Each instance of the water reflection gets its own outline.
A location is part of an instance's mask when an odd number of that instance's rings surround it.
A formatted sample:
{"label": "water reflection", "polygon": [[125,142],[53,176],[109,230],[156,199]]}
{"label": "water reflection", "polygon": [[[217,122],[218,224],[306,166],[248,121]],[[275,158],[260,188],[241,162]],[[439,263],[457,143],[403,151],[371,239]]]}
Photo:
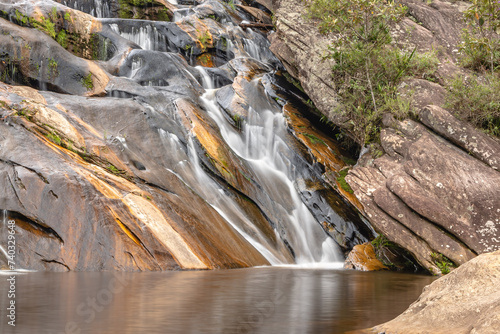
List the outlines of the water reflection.
{"label": "water reflection", "polygon": [[15,330],[6,322],[7,285],[3,275],[0,285],[1,333],[184,333],[301,333],[343,333],[344,331],[368,327],[391,319],[400,313],[417,298],[424,286],[432,281],[433,277],[390,273],[386,272],[368,273],[350,271],[277,268],[255,268],[235,270],[147,273],[29,273],[17,276],[16,309],[17,320]]}

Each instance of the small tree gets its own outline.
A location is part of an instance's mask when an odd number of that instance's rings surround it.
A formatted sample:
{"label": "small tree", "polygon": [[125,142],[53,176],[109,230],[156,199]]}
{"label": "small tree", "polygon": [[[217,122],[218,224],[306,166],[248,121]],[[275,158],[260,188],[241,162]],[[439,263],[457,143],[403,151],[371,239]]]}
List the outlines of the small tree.
{"label": "small tree", "polygon": [[389,0],[313,0],[309,5],[309,17],[319,19],[321,33],[333,32],[335,36],[330,48],[332,57],[336,63],[333,69],[333,77],[338,93],[342,100],[342,107],[349,116],[358,136],[358,141],[370,141],[373,134],[377,135],[376,126],[379,118],[378,107],[379,101],[383,101],[387,92],[387,88],[394,87],[405,71],[414,53],[404,54],[394,48],[386,47],[391,41],[390,26],[402,19],[406,12],[406,8]]}
{"label": "small tree", "polygon": [[500,64],[500,42],[498,33],[500,29],[500,0],[472,0],[472,5],[465,13],[465,17],[469,27],[463,31],[463,41],[460,46],[460,50],[465,54],[465,65],[474,69],[479,70],[490,67],[492,75]]}

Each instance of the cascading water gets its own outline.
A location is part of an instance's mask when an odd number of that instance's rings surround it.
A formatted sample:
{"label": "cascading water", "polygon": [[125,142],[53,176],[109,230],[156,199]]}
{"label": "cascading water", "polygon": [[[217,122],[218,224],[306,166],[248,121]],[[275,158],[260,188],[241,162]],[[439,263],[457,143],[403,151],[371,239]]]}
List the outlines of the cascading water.
{"label": "cascading water", "polygon": [[[160,129],[160,135],[163,145],[168,152],[177,152],[168,169],[204,199],[273,265],[290,263],[290,257],[284,256],[283,253],[293,252],[295,264],[303,266],[320,265],[339,266],[342,256],[338,246],[325,232],[302,201],[294,183],[296,176],[295,166],[288,158],[294,154],[286,143],[287,132],[285,119],[279,108],[264,108],[259,105],[250,108],[248,118],[241,125],[240,132],[229,123],[218,105],[215,97],[218,90],[211,76],[203,66],[197,66],[191,69],[198,72],[198,78],[206,92],[201,97],[202,104],[218,127],[223,139],[229,147],[245,164],[253,173],[258,183],[267,197],[268,209],[278,221],[274,227],[278,244],[274,244],[253,224],[252,220],[226,192],[224,188],[207,174],[201,167],[192,138],[186,148],[175,135]],[[278,62],[268,49],[269,43],[263,36],[248,29],[244,30],[234,24],[226,24],[224,35],[229,37],[224,42],[226,50],[243,59],[252,58],[265,67]],[[126,32],[115,23],[109,23],[110,28],[123,37],[136,43],[146,50],[158,50],[158,43],[167,43],[166,38],[152,25],[134,26]],[[144,64],[142,60],[134,60],[128,76],[133,79]],[[192,11],[184,10],[176,16],[174,20],[181,20]],[[260,77],[250,83],[255,86],[260,85]],[[191,77],[193,72],[186,69]]]}
{"label": "cascading water", "polygon": [[93,0],[88,2],[84,4],[80,4],[78,0],[66,0],[61,2],[67,6],[81,11],[86,12],[95,17],[99,18],[103,18],[110,17],[111,13],[110,5],[108,0]]}
{"label": "cascading water", "polygon": [[114,76],[106,87],[107,95],[127,99],[146,110],[143,114],[154,134],[147,138],[158,144],[159,154],[154,158],[162,161],[153,164],[151,156],[141,156],[141,151],[120,132],[127,131],[125,126],[104,140],[116,143],[130,164],[147,176],[169,181],[164,186],[168,189],[170,178],[178,179],[192,191],[194,198],[210,206],[218,213],[212,221],[196,220],[204,228],[216,221],[242,241],[241,247],[257,254],[250,264],[266,263],[255,249],[272,265],[339,265],[342,260],[341,251],[331,235],[342,236],[352,232],[342,226],[333,232],[329,211],[333,211],[331,202],[324,200],[318,189],[328,189],[319,170],[303,150],[307,146],[289,133],[289,125],[282,109],[284,98],[278,102],[272,97],[267,83],[282,66],[269,49],[269,42],[264,34],[240,27],[225,2],[210,1],[196,6],[179,5],[171,14],[178,12],[177,22],[158,22],[146,20],[111,18],[99,19],[112,46],[109,61],[102,61]]}
{"label": "cascading water", "polygon": [[282,210],[287,221],[282,224],[286,226],[286,237],[294,250],[296,263],[302,265],[314,263],[332,263],[341,261],[338,249],[334,241],[326,235],[302,201],[293,184],[294,176],[294,166],[286,159],[289,149],[282,137],[286,132],[286,124],[282,114],[266,110],[256,111],[251,109],[247,122],[243,124],[241,133],[235,130],[226,120],[220,109],[215,102],[215,90],[208,89],[202,99],[210,115],[217,123],[224,139],[234,152],[249,164],[258,177],[261,184],[272,199],[278,210]]}
{"label": "cascading water", "polygon": [[152,25],[146,25],[139,27],[132,27],[130,32],[120,30],[119,26],[116,24],[109,24],[110,28],[116,33],[120,35],[124,38],[129,40],[135,43],[145,50],[158,50],[162,46],[166,46],[166,37],[159,33],[156,27]]}

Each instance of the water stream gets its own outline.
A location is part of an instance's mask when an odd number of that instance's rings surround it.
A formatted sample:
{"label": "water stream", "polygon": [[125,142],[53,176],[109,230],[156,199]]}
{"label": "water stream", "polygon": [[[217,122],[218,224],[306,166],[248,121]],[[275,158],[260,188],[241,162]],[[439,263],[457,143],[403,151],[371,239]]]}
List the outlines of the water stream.
{"label": "water stream", "polygon": [[238,131],[228,123],[215,101],[215,90],[207,90],[202,99],[209,114],[217,123],[225,141],[238,156],[245,160],[255,173],[259,182],[270,196],[275,206],[275,210],[283,211],[283,215],[288,221],[283,224],[288,227],[286,232],[288,240],[294,249],[296,263],[302,265],[320,262],[325,263],[339,262],[343,259],[333,240],[325,234],[308,209],[301,200],[294,186],[294,167],[286,157],[290,155],[288,147],[282,137],[286,134],[286,124],[282,114],[266,110],[257,111],[250,109],[248,120],[242,126],[242,132]]}

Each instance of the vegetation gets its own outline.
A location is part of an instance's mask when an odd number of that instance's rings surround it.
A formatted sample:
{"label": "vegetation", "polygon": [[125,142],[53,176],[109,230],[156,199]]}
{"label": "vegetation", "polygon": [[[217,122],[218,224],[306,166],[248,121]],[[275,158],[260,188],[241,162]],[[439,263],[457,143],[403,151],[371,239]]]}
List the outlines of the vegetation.
{"label": "vegetation", "polygon": [[112,173],[113,174],[118,175],[122,172],[120,170],[113,165],[111,164],[110,164],[105,168],[108,168],[106,169]]}
{"label": "vegetation", "polygon": [[[415,50],[407,52],[403,51],[391,44],[390,27],[404,17],[406,8],[391,1],[360,0],[348,1],[326,0],[313,0],[309,7],[309,18],[318,19],[321,33],[334,33],[335,37],[330,47],[330,54],[325,56],[335,61],[332,74],[341,102],[335,112],[344,114],[349,120],[351,131],[358,143],[367,143],[379,141],[379,136],[382,113],[388,111],[392,111],[403,102],[397,98],[396,88],[406,76],[431,77],[438,63],[434,53],[418,55]],[[398,112],[397,116],[408,118],[409,108],[403,108],[404,113]]]}
{"label": "vegetation", "polygon": [[301,133],[310,140],[313,145],[317,144],[321,144],[326,145],[326,144],[323,139],[321,139],[317,137],[313,134],[309,133]]}
{"label": "vegetation", "polygon": [[466,67],[478,72],[477,75],[471,75],[465,81],[463,77],[457,77],[449,83],[445,107],[450,110],[460,119],[471,122],[475,126],[482,129],[488,134],[500,137],[500,97],[498,93],[500,86],[500,79],[498,71],[500,67],[500,37],[498,33],[500,26],[500,2],[488,0],[472,0],[472,4],[465,12],[465,16],[468,27],[464,30],[462,35],[463,41],[459,46],[462,64]]}
{"label": "vegetation", "polygon": [[337,177],[337,181],[342,189],[351,194],[355,193],[354,192],[348,183],[346,182],[345,177],[346,177],[348,173],[348,168],[344,169],[339,172],[339,176]]}
{"label": "vegetation", "polygon": [[500,40],[497,32],[500,28],[500,2],[489,0],[471,0],[472,4],[465,13],[465,16],[469,27],[463,31],[463,40],[460,47],[463,56],[462,59],[464,66],[481,71],[488,69],[493,73],[500,65]]}
{"label": "vegetation", "polygon": [[387,239],[384,235],[380,234],[372,241],[371,242],[375,249],[378,249],[384,247],[391,247],[395,245]]}
{"label": "vegetation", "polygon": [[52,133],[47,133],[46,136],[49,140],[58,145],[61,145],[62,140],[61,139],[55,132],[50,132]]}
{"label": "vegetation", "polygon": [[448,274],[451,270],[456,268],[452,261],[445,256],[439,253],[431,253],[431,257],[433,261],[440,270],[442,274]]}
{"label": "vegetation", "polygon": [[153,0],[118,0],[119,6],[118,14],[120,18],[131,19],[144,19],[160,21],[170,21],[169,13],[168,9],[161,4]]}
{"label": "vegetation", "polygon": [[68,45],[67,40],[67,35],[65,30],[63,28],[56,36],[56,40],[63,48],[67,48]]}
{"label": "vegetation", "polygon": [[198,37],[198,39],[201,45],[203,50],[205,50],[208,46],[210,43],[212,39],[211,35],[210,35],[209,31],[206,31]]}
{"label": "vegetation", "polygon": [[482,78],[475,76],[471,76],[464,80],[463,77],[456,77],[449,86],[449,93],[447,94],[445,108],[454,111],[455,115],[459,118],[470,122],[474,125],[485,130],[486,133],[500,137],[500,77],[496,74],[489,74]]}
{"label": "vegetation", "polygon": [[93,89],[94,85],[93,87],[92,73],[90,71],[87,76],[83,77],[82,77],[81,81],[83,86],[89,91]]}
{"label": "vegetation", "polygon": [[49,58],[48,61],[49,72],[48,73],[49,80],[51,79],[55,79],[59,74],[57,61],[52,58]]}

